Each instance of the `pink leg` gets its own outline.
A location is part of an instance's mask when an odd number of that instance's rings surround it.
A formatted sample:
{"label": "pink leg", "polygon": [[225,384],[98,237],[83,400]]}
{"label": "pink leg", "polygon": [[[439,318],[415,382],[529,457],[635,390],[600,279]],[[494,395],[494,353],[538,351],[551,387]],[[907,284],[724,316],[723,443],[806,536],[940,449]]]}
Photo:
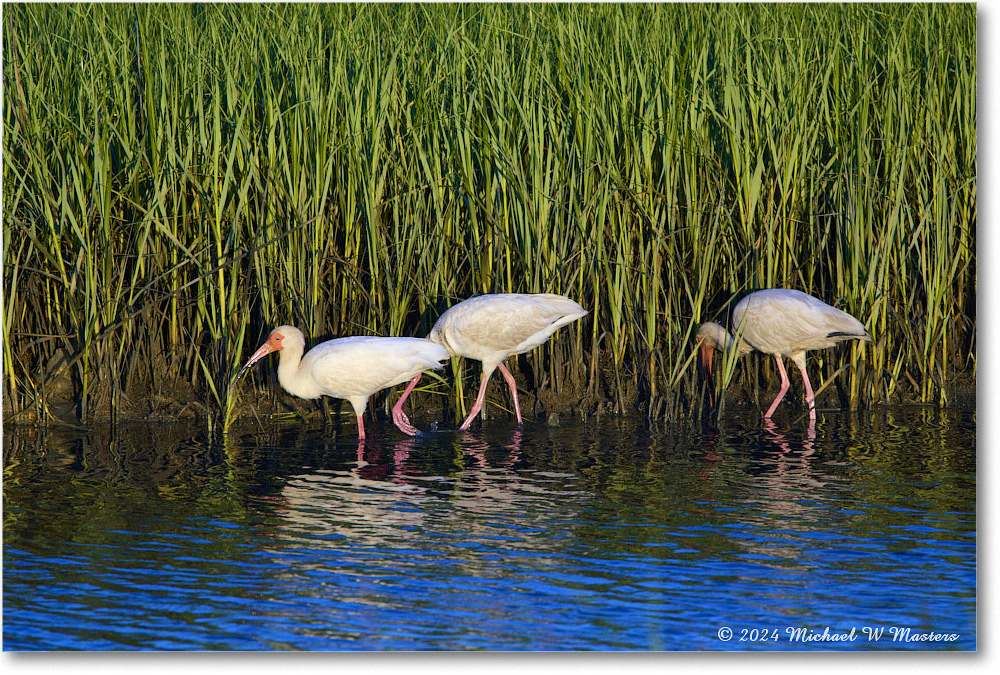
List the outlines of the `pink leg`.
{"label": "pink leg", "polygon": [[416,435],[417,429],[411,425],[406,414],[404,413],[402,408],[403,404],[421,378],[421,374],[419,372],[410,382],[397,402],[392,409],[392,413],[393,421],[400,430],[411,436]]}
{"label": "pink leg", "polygon": [[779,392],[764,416],[764,419],[770,419],[773,413],[789,388],[790,383],[780,355],[775,355],[775,357],[781,379],[781,386]]}
{"label": "pink leg", "polygon": [[815,401],[814,393],[804,364],[799,364],[799,368],[806,391],[806,399],[809,410],[810,419],[811,423],[815,423],[816,418]]}
{"label": "pink leg", "polygon": [[421,377],[423,373],[418,373],[414,378],[408,385],[404,392],[397,403],[401,410],[403,404]]}
{"label": "pink leg", "polygon": [[501,372],[508,384],[513,398],[518,426],[523,425],[519,405],[516,384],[513,377],[502,363],[498,365]]}
{"label": "pink leg", "polygon": [[406,473],[407,467],[406,465],[410,450],[409,449],[409,441],[404,441],[407,445],[401,449],[398,445],[393,455],[393,458],[395,473],[400,474]]}
{"label": "pink leg", "polygon": [[488,372],[484,371],[482,377],[480,386],[477,398],[469,414],[460,427],[461,430],[467,430],[482,408],[484,401],[486,388],[492,371]]}
{"label": "pink leg", "polygon": [[365,432],[362,415],[358,413],[357,417],[358,431],[358,435],[359,441],[366,438]]}

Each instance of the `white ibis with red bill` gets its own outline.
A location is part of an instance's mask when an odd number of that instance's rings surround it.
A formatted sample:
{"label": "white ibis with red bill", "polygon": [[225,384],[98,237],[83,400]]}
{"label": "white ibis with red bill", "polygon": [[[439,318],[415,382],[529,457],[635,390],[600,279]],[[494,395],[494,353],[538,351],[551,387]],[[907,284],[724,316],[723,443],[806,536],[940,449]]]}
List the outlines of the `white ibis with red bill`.
{"label": "white ibis with red bill", "polygon": [[[431,342],[442,345],[451,356],[475,359],[482,363],[482,377],[476,401],[460,428],[466,431],[479,413],[483,405],[488,382],[494,370],[499,369],[508,384],[513,400],[518,426],[523,423],[514,378],[502,362],[509,357],[526,352],[544,343],[560,328],[586,315],[588,311],[570,298],[554,294],[488,294],[467,299],[451,307],[440,316],[427,338]],[[418,374],[409,388],[420,379]]]}
{"label": "white ibis with red bill", "polygon": [[330,340],[315,346],[304,355],[305,339],[301,331],[291,326],[281,326],[272,330],[267,339],[238,372],[233,384],[252,366],[269,353],[279,351],[278,377],[280,384],[289,393],[302,399],[317,399],[324,395],[350,401],[357,418],[359,441],[365,438],[363,416],[369,397],[381,390],[414,379],[392,410],[393,421],[400,430],[409,435],[418,433],[402,410],[402,403],[415,385],[420,373],[426,370],[439,370],[450,355],[442,346],[421,338],[364,336],[347,337]]}
{"label": "white ibis with red bill", "polygon": [[714,322],[702,323],[695,339],[700,345],[703,369],[710,375],[714,350],[722,351],[735,348],[740,356],[755,350],[774,356],[781,379],[779,392],[763,417],[769,420],[790,386],[782,360],[787,356],[798,366],[805,388],[810,420],[814,422],[816,418],[814,393],[806,370],[806,352],[831,347],[842,341],[851,340],[872,341],[871,337],[863,324],[851,315],[801,291],[790,289],[766,289],[749,294],[738,303],[732,313],[732,325],[738,337],[734,338],[725,328]]}

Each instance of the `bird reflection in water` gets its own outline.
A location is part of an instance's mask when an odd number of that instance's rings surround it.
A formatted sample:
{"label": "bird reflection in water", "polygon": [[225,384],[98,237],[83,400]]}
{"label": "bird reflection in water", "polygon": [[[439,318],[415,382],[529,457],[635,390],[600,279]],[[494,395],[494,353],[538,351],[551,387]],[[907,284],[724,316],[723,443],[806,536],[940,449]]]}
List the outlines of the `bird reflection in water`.
{"label": "bird reflection in water", "polygon": [[771,471],[763,476],[765,489],[773,494],[774,499],[789,503],[797,502],[804,488],[822,488],[826,483],[816,476],[811,464],[816,452],[816,430],[814,424],[810,424],[802,441],[796,441],[780,431],[772,421],[766,420],[763,428],[767,438],[775,444],[779,450],[768,454]]}
{"label": "bird reflection in water", "polygon": [[[470,459],[472,464],[469,468],[474,470],[483,471],[493,468],[512,470],[520,459],[523,434],[522,428],[514,428],[510,433],[510,442],[491,443],[467,431],[446,431],[422,433],[416,437],[412,437],[389,443],[366,443],[365,439],[359,439],[357,447],[357,464],[353,471],[359,476],[372,480],[402,480],[414,470],[409,465],[409,459],[412,452],[422,449],[428,451],[439,446],[438,440],[451,435],[455,447],[461,450],[462,455]],[[499,462],[494,462],[495,466],[491,466],[486,455],[488,450],[503,447],[505,452]],[[389,448],[392,452],[392,459],[391,463],[382,460]]]}
{"label": "bird reflection in water", "polygon": [[[359,441],[357,453],[357,465],[353,471],[357,476],[370,480],[393,480],[398,482],[408,471],[407,461],[411,453],[418,444],[412,437],[385,445],[381,444],[372,444],[368,457],[370,461],[366,460],[366,450],[364,441]],[[392,449],[392,463],[381,461],[386,449]]]}
{"label": "bird reflection in water", "polygon": [[[394,546],[403,540],[419,539],[431,519],[441,515],[434,505],[446,505],[448,509],[477,514],[476,519],[448,519],[444,526],[460,525],[464,529],[474,522],[470,538],[480,529],[487,530],[515,514],[522,513],[524,499],[541,499],[538,490],[524,490],[525,479],[513,469],[521,456],[522,432],[505,432],[503,440],[485,439],[463,432],[440,432],[394,441],[372,441],[358,445],[358,463],[346,470],[321,469],[290,476],[275,501],[277,515],[285,522],[284,536],[297,541],[306,536],[314,546],[339,547],[341,537],[359,545]],[[496,514],[486,523],[477,521],[484,512]]]}
{"label": "bird reflection in water", "polygon": [[[777,425],[770,419],[765,419],[763,429],[767,434],[783,451],[783,453],[790,453],[793,449],[793,445],[789,440],[785,434],[778,430]],[[802,441],[801,448],[803,450],[802,457],[807,457],[815,454],[816,426],[815,420],[811,420],[808,426],[805,439]]]}

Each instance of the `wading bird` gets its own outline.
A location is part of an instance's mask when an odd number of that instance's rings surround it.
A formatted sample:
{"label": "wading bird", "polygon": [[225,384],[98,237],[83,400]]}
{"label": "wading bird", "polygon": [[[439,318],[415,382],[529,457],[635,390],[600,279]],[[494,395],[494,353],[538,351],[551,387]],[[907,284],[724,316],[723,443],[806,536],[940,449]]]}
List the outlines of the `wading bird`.
{"label": "wading bird", "polygon": [[781,380],[780,391],[763,417],[769,420],[788,389],[790,383],[783,364],[783,357],[788,357],[798,366],[805,388],[810,420],[815,421],[815,399],[806,368],[806,351],[829,348],[841,341],[854,339],[868,341],[872,339],[862,323],[852,316],[800,291],[788,289],[768,289],[751,293],[740,301],[733,310],[732,321],[738,340],[717,323],[705,322],[700,327],[695,339],[700,345],[703,369],[710,375],[713,350],[723,351],[735,347],[740,357],[754,350],[775,356]]}
{"label": "wading bird", "polygon": [[414,378],[392,410],[394,424],[405,433],[414,436],[417,432],[401,409],[403,402],[417,382],[422,371],[442,368],[442,362],[450,357],[442,346],[421,338],[362,336],[346,337],[327,341],[315,346],[303,356],[305,341],[302,331],[290,326],[280,326],[272,331],[267,339],[239,371],[233,383],[233,387],[244,372],[269,353],[279,351],[278,377],[281,385],[289,393],[302,399],[317,399],[324,395],[349,400],[357,417],[359,440],[366,439],[362,416],[370,396],[381,390]]}
{"label": "wading bird", "polygon": [[[462,301],[443,313],[433,327],[427,339],[444,347],[453,356],[479,360],[482,364],[482,377],[476,401],[460,428],[466,431],[483,406],[487,384],[494,370],[499,368],[511,391],[518,425],[523,424],[514,377],[502,363],[510,356],[526,352],[542,344],[558,329],[588,314],[578,303],[566,297],[553,294],[487,294]],[[420,378],[418,374],[408,388],[408,392]],[[405,392],[399,403],[406,398]]]}

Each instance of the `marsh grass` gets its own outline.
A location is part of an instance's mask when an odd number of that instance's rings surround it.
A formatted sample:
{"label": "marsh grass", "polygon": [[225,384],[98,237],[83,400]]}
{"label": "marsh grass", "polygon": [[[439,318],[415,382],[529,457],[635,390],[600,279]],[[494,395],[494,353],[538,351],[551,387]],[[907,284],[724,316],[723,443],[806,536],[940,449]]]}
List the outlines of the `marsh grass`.
{"label": "marsh grass", "polygon": [[[230,418],[242,408],[227,393],[234,371],[273,325],[293,322],[315,339],[354,334],[425,335],[445,307],[483,292],[559,292],[575,298],[592,312],[525,362],[535,385],[612,400],[617,410],[645,398],[660,416],[700,407],[701,387],[688,364],[698,323],[723,316],[731,303],[756,288],[796,287],[855,314],[876,338],[875,346],[817,354],[810,365],[823,387],[836,374],[847,406],[912,398],[944,404],[956,376],[975,376],[976,18],[975,5],[211,5],[7,5],[4,14],[3,315],[5,412],[46,415],[47,387],[69,376],[84,419],[155,390],[168,396],[181,382],[213,416]],[[768,387],[771,365],[763,358],[730,368],[726,377]],[[479,377],[467,367],[449,392],[461,408],[464,381]],[[54,355],[72,354],[61,372],[43,374]]]}

